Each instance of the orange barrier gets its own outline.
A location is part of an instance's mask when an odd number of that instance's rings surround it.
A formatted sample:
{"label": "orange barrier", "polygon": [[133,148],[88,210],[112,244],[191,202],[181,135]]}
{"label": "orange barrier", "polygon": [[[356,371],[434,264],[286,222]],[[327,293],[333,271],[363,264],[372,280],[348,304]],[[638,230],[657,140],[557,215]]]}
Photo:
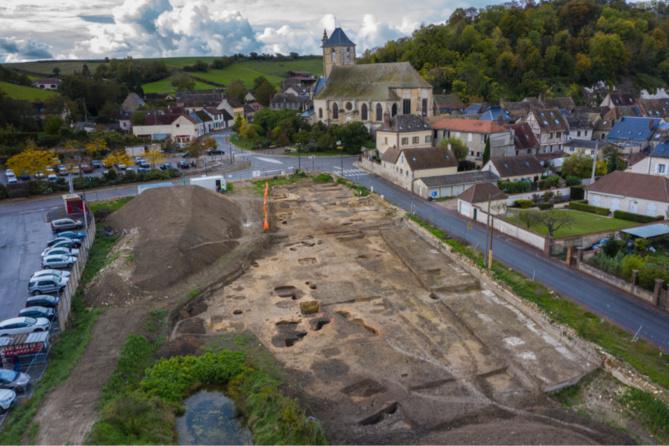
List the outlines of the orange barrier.
{"label": "orange barrier", "polygon": [[268,182],[266,182],[264,192],[264,196],[263,205],[264,215],[263,230],[264,232],[268,232],[270,228],[268,218],[268,201],[269,187]]}

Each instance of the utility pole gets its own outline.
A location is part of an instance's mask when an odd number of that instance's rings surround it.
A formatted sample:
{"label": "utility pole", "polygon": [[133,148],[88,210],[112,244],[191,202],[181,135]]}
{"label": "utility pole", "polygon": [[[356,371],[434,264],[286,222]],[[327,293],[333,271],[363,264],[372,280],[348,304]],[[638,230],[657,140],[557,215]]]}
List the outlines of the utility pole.
{"label": "utility pole", "polygon": [[599,141],[600,140],[596,140],[595,151],[594,149],[593,157],[593,161],[591,175],[591,180],[593,184],[595,182],[596,168],[598,155]]}
{"label": "utility pole", "polygon": [[488,194],[487,212],[486,243],[486,254],[485,252],[486,260],[486,265],[488,270],[491,270],[492,266],[492,257],[493,259],[492,250],[493,228],[493,218],[491,212],[491,193]]}

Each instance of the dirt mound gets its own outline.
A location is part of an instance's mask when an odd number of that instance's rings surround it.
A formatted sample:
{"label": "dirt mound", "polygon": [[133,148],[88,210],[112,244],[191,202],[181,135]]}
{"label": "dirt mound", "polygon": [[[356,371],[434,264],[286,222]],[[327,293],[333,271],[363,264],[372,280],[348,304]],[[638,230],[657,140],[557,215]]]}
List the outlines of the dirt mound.
{"label": "dirt mound", "polygon": [[236,203],[225,197],[197,186],[177,186],[179,187],[159,188],[145,191],[107,219],[107,223],[116,230],[126,232],[136,228],[140,233],[133,251],[134,267],[131,278],[133,283],[141,289],[149,291],[163,289],[210,265],[238,245],[237,240],[241,234],[240,209]]}

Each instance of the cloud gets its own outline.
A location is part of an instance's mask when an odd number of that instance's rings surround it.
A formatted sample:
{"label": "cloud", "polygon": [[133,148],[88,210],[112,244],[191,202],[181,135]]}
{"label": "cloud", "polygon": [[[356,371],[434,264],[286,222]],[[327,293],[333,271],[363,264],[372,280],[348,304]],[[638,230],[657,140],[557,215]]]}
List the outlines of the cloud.
{"label": "cloud", "polygon": [[12,37],[4,38],[0,37],[0,59],[4,62],[17,62],[29,60],[46,59],[50,59],[53,57],[48,46],[42,43],[31,40],[16,39]]}
{"label": "cloud", "polygon": [[394,40],[406,35],[416,27],[406,23],[398,27],[377,21],[373,15],[369,14],[364,14],[362,21],[362,25],[356,33],[357,46],[363,49],[371,49],[382,45],[389,40]]}
{"label": "cloud", "polygon": [[78,17],[87,22],[103,24],[111,24],[115,23],[113,15],[86,15],[80,14]]}

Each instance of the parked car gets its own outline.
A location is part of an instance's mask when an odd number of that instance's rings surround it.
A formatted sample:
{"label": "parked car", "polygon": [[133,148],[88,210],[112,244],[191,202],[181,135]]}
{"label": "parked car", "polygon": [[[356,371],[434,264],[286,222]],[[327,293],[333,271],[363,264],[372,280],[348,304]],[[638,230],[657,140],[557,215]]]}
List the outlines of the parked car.
{"label": "parked car", "polygon": [[93,160],[91,161],[91,165],[94,169],[98,169],[103,167],[103,165],[101,160]]}
{"label": "parked car", "polygon": [[41,179],[45,178],[45,176],[44,172],[40,171],[39,171],[35,173],[35,178],[37,179]]}
{"label": "parked car", "polygon": [[70,272],[53,269],[44,269],[34,272],[31,278],[33,278],[45,276],[54,276],[63,277],[67,279],[69,279],[70,276]]}
{"label": "parked car", "polygon": [[84,173],[90,173],[94,172],[94,167],[88,164],[82,164],[81,167],[81,171]]}
{"label": "parked car", "polygon": [[166,162],[160,165],[160,170],[166,170],[173,169],[174,167],[174,165],[170,162]]}
{"label": "parked car", "polygon": [[47,268],[71,268],[77,260],[76,257],[63,255],[50,255],[42,258],[42,267]]}
{"label": "parked car", "polygon": [[69,281],[69,277],[65,277],[52,275],[35,277],[34,277],[29,280],[28,287],[29,294],[35,295],[47,293],[58,293],[63,290]]}
{"label": "parked car", "polygon": [[49,247],[44,250],[40,256],[45,257],[52,255],[64,255],[69,256],[78,257],[79,253],[78,249],[69,248],[65,247]]}
{"label": "parked car", "polygon": [[41,307],[51,308],[55,309],[59,303],[59,297],[45,294],[38,295],[27,298],[25,306],[27,308],[38,306]]}
{"label": "parked car", "polygon": [[81,241],[76,239],[71,239],[71,238],[59,236],[47,242],[47,247],[58,247],[79,248],[81,245]]}
{"label": "parked car", "polygon": [[224,155],[225,153],[225,151],[221,149],[211,149],[207,151],[208,156],[209,155]]}
{"label": "parked car", "polygon": [[180,160],[177,165],[178,165],[179,168],[184,169],[189,169],[190,167],[190,163],[186,160]]}
{"label": "parked car", "polygon": [[32,306],[20,310],[18,316],[21,317],[45,318],[51,321],[55,319],[56,315],[55,309],[53,308],[38,306]]}
{"label": "parked car", "polygon": [[18,176],[18,178],[19,180],[24,181],[30,181],[31,177],[30,175],[25,172]]}
{"label": "parked car", "polygon": [[81,220],[77,220],[69,218],[64,218],[60,219],[52,220],[50,224],[53,232],[57,232],[67,230],[79,229],[83,227],[83,223]]}
{"label": "parked car", "polygon": [[50,182],[57,182],[58,180],[58,176],[56,174],[52,173],[47,176],[47,180]]}
{"label": "parked car", "polygon": [[0,389],[0,411],[4,412],[8,411],[16,401],[16,394],[13,390],[9,389]]}
{"label": "parked car", "polygon": [[17,184],[18,182],[18,181],[17,177],[12,175],[13,176],[7,175],[7,184]]}
{"label": "parked car", "polygon": [[16,392],[23,392],[29,387],[30,383],[30,377],[28,374],[8,369],[0,369],[0,388],[5,389],[10,389]]}
{"label": "parked car", "polygon": [[18,317],[0,321],[0,337],[44,331],[49,331],[50,327],[50,323],[47,319],[43,318]]}
{"label": "parked car", "polygon": [[144,160],[142,160],[136,164],[141,168],[151,169],[151,164]]}
{"label": "parked car", "polygon": [[64,231],[60,232],[57,232],[55,235],[58,237],[64,237],[69,239],[78,240],[84,239],[87,235],[85,231]]}
{"label": "parked car", "polygon": [[123,172],[126,171],[127,167],[125,164],[117,164],[116,167],[118,170]]}

